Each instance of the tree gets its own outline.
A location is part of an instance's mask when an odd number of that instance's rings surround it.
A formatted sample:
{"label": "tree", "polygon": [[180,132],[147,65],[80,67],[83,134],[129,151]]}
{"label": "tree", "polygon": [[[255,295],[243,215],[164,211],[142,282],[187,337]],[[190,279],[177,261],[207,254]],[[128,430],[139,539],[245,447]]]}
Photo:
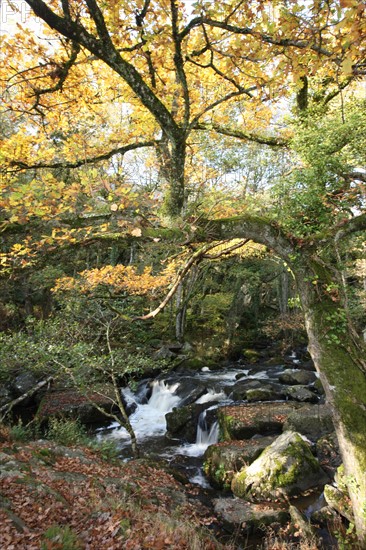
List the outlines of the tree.
{"label": "tree", "polygon": [[[59,184],[52,171],[58,168],[73,170],[142,147],[155,148],[160,178],[166,181],[165,211],[170,220],[191,241],[237,238],[250,238],[274,250],[291,268],[296,279],[307,326],[311,353],[332,406],[360,540],[366,543],[366,454],[365,445],[366,405],[366,382],[362,343],[351,326],[341,278],[340,243],[366,228],[363,193],[364,173],[358,169],[362,153],[355,143],[356,127],[352,115],[345,112],[346,90],[357,90],[353,83],[365,74],[365,6],[354,0],[309,3],[264,1],[212,3],[203,0],[194,4],[192,12],[174,0],[99,3],[95,0],[49,2],[26,0],[35,13],[53,29],[52,37],[57,38],[60,49],[37,45],[32,35],[20,37],[28,53],[24,68],[17,67],[6,79],[9,92],[15,90],[11,110],[30,114],[39,125],[31,134],[25,125],[13,138],[6,139],[3,155],[10,200],[19,170],[46,170],[43,184],[57,191]],[[303,133],[305,146],[310,141],[309,156],[301,145],[292,156],[296,166],[286,183],[273,197],[266,217],[261,213],[245,212],[237,219],[197,220],[183,219],[187,205],[186,164],[195,148],[194,137],[197,132],[216,133],[273,147],[288,147],[292,132],[288,125],[277,131],[281,119],[279,112],[285,102],[294,103],[293,115],[298,121],[294,134]],[[126,133],[116,128],[105,133],[109,143],[83,139],[82,130],[68,140],[56,138],[57,148],[44,137],[59,127],[69,136],[76,114],[84,116],[103,98],[117,96],[125,107]],[[326,140],[311,124],[329,113],[332,121]],[[10,40],[8,48],[16,61],[19,45]],[[356,98],[353,104],[358,114],[362,113],[362,101]],[[365,127],[362,121],[360,142],[364,143]],[[336,126],[331,109],[333,105],[338,117]],[[30,187],[27,183],[22,191],[26,197]],[[75,86],[82,77],[85,87]],[[42,58],[35,63],[33,53]],[[109,78],[112,86],[104,85]]]}

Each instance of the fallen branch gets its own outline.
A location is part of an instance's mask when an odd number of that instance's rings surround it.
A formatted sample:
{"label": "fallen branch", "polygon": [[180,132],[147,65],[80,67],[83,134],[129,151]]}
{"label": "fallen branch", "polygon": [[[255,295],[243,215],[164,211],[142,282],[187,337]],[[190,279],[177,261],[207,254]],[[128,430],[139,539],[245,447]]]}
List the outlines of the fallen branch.
{"label": "fallen branch", "polygon": [[20,403],[28,397],[32,395],[41,388],[48,384],[52,381],[53,377],[54,376],[50,376],[38,383],[29,390],[23,394],[19,397],[4,405],[0,407],[0,413],[5,411],[5,414],[0,418],[1,422],[5,417],[11,410],[15,406]]}

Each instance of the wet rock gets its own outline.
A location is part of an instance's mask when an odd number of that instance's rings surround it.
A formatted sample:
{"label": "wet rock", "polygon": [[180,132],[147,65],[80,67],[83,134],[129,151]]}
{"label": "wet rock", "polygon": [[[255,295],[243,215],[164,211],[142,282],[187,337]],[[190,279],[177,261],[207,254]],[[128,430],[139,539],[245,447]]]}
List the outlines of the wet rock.
{"label": "wet rock", "polygon": [[313,383],[317,378],[315,373],[308,371],[300,369],[286,369],[279,377],[279,381],[282,383],[292,385],[307,385]]}
{"label": "wet rock", "polygon": [[248,440],[224,442],[209,446],[204,455],[204,472],[213,486],[222,489],[230,489],[232,479],[235,473],[241,470],[245,465],[250,464],[256,459],[265,448],[273,442],[275,436],[268,436]]}
{"label": "wet rock", "polygon": [[273,387],[262,387],[257,389],[251,389],[247,391],[246,398],[248,402],[271,401],[276,401],[284,398],[284,391],[277,390]]}
{"label": "wet rock", "polygon": [[233,477],[231,489],[236,496],[254,501],[280,498],[286,500],[288,496],[300,494],[308,489],[325,483],[329,479],[312,453],[308,442],[304,441],[300,434],[293,432],[286,432],[280,436],[250,465],[244,468]]}
{"label": "wet rock", "polygon": [[301,410],[295,411],[290,414],[284,424],[284,430],[290,430],[299,432],[303,435],[307,436],[311,440],[315,441],[324,435],[335,432],[333,424],[331,411],[328,405],[323,404],[319,405],[314,405],[306,404],[301,407]]}
{"label": "wet rock", "polygon": [[[212,403],[206,403],[204,404],[192,404],[178,408],[174,408],[172,412],[170,412],[165,415],[167,426],[166,436],[169,438],[178,438],[190,443],[196,442],[197,426],[200,415],[203,411],[212,405]],[[212,416],[215,416],[215,411],[211,411],[210,425],[214,421]]]}
{"label": "wet rock", "polygon": [[293,402],[275,403],[267,402],[265,403],[258,403],[235,405],[217,408],[217,414],[219,422],[221,440],[227,441],[232,440],[249,439],[257,434],[264,435],[271,435],[280,433],[290,414],[306,406],[301,404]]}
{"label": "wet rock", "polygon": [[309,389],[306,386],[296,385],[294,386],[290,386],[286,388],[285,393],[288,398],[296,401],[303,402],[317,403],[319,399],[317,395],[316,395]]}
{"label": "wet rock", "polygon": [[24,395],[25,393],[29,391],[37,384],[37,380],[33,374],[25,372],[18,375],[13,382],[12,385],[14,393],[18,396]]}
{"label": "wet rock", "polygon": [[324,395],[325,393],[325,391],[321,382],[319,378],[317,378],[313,384],[312,386],[316,392],[320,395]]}
{"label": "wet rock", "polygon": [[222,521],[227,530],[233,532],[237,532],[238,528],[247,533],[254,532],[258,530],[263,530],[263,526],[268,526],[277,523],[283,525],[288,521],[289,515],[286,509],[283,505],[267,504],[268,503],[254,504],[239,499],[219,498],[213,501],[215,513]]}

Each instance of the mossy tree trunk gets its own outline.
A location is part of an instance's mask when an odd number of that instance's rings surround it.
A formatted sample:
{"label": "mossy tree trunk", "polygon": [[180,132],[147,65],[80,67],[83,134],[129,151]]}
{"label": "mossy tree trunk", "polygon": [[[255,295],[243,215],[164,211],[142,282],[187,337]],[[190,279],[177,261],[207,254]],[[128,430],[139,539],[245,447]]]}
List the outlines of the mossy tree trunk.
{"label": "mossy tree trunk", "polygon": [[[353,507],[356,529],[362,545],[366,549],[366,377],[364,360],[365,352],[362,341],[356,336],[348,325],[346,312],[341,303],[335,296],[324,290],[329,287],[330,273],[323,265],[317,264],[313,260],[307,265],[297,270],[296,275],[298,288],[302,303],[309,342],[309,350],[324,388],[327,401],[332,407],[334,424],[345,469],[348,488]],[[312,278],[315,273],[318,278]]]}

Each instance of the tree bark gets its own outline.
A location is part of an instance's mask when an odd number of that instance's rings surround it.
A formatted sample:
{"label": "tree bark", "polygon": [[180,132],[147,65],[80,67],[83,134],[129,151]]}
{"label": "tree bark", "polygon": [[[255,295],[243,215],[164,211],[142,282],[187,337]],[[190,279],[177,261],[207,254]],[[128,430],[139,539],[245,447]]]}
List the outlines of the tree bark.
{"label": "tree bark", "polygon": [[[325,294],[320,286],[330,279],[331,273],[322,265],[316,264],[313,259],[308,266],[300,268],[295,274],[304,312],[306,328],[309,340],[309,350],[325,391],[326,398],[333,411],[333,418],[346,475],[347,484],[354,512],[356,530],[362,545],[366,548],[366,377],[363,364],[364,350],[361,340],[356,341],[352,331],[348,330],[346,313],[341,304]],[[315,286],[311,281],[307,282],[312,269],[319,277]]]}

